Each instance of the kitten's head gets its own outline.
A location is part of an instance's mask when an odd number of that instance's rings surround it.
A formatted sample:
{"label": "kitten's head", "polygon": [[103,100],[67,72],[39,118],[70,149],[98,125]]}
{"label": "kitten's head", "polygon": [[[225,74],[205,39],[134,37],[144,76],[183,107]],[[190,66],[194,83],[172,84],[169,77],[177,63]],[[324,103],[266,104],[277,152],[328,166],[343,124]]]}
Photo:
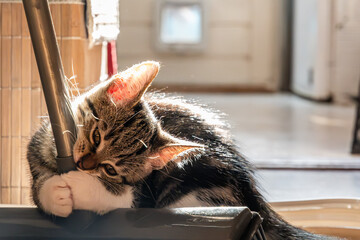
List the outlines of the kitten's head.
{"label": "kitten's head", "polygon": [[78,168],[100,178],[106,182],[117,183],[133,183],[145,177],[155,169],[161,169],[170,161],[181,161],[181,155],[202,146],[178,139],[163,131],[159,123],[142,97],[146,90],[158,73],[160,67],[157,62],[148,61],[134,66],[116,75],[109,80],[98,85],[78,98],[75,111],[78,128],[77,139],[73,149],[74,159]]}

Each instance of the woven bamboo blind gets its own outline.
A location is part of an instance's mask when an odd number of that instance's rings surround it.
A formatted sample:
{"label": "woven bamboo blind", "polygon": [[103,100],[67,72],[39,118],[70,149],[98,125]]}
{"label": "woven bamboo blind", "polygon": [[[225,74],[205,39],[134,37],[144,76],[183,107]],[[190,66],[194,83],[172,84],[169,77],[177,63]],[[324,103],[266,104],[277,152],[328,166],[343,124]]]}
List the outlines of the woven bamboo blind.
{"label": "woven bamboo blind", "polygon": [[[18,204],[31,204],[30,191],[30,176],[26,156],[26,147],[31,135],[38,127],[42,116],[47,116],[46,109],[36,62],[29,34],[26,20],[21,2],[0,3],[0,84],[0,110],[1,118],[0,131],[1,135],[0,142],[0,202],[5,204],[9,203]],[[84,11],[84,3],[67,4],[61,3],[50,4],[53,20],[66,76],[70,78],[74,76],[80,90],[97,81],[100,75],[101,47],[99,46],[89,49],[86,34]]]}

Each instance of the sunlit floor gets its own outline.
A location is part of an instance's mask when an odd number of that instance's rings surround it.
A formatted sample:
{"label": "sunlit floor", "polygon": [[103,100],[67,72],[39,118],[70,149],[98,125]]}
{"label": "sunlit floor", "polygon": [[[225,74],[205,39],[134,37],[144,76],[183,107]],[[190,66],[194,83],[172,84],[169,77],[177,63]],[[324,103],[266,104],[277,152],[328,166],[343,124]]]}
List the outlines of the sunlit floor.
{"label": "sunlit floor", "polygon": [[257,178],[260,184],[263,193],[266,197],[268,201],[282,201],[303,200],[329,198],[360,198],[360,171],[350,171],[342,170],[330,171],[322,170],[318,171],[308,170],[258,170]]}
{"label": "sunlit floor", "polygon": [[[258,171],[258,179],[270,201],[307,199],[316,198],[360,198],[360,170],[355,170],[348,171],[344,170],[329,171],[321,170],[300,170],[304,168],[319,168],[326,169],[343,168],[360,169],[360,155],[354,156],[350,154],[355,107],[312,102],[289,94],[181,94],[188,98],[194,98],[200,102],[207,104],[227,114],[227,119],[230,123],[234,137],[242,152],[258,167],[263,169]],[[297,169],[299,170],[287,170],[283,168]],[[282,167],[282,170],[275,170]]]}

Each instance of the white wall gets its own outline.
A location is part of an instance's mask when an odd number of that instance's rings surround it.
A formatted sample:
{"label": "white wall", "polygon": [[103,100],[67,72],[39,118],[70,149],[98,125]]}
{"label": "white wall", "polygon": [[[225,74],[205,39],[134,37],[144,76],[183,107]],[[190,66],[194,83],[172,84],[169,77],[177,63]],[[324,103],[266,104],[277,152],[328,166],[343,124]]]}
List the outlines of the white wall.
{"label": "white wall", "polygon": [[279,19],[281,11],[281,0],[206,0],[208,21],[207,27],[208,39],[206,52],[195,55],[185,55],[163,54],[156,52],[153,46],[153,23],[155,0],[120,0],[120,25],[121,32],[117,43],[119,71],[139,61],[153,59],[162,62],[162,69],[158,78],[155,83],[162,86],[175,85],[225,86],[229,87],[260,88],[271,90],[277,89],[280,68],[279,63],[280,52]]}
{"label": "white wall", "polygon": [[358,95],[360,72],[360,0],[334,0],[334,22],[333,51],[332,75],[333,75],[331,86],[335,100],[341,102],[348,101],[350,95]]}

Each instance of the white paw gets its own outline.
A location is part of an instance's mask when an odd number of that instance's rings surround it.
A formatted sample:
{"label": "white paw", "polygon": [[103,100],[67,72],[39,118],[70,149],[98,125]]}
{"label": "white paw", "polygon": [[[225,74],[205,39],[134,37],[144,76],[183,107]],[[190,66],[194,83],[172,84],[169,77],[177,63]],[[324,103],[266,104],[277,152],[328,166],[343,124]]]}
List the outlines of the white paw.
{"label": "white paw", "polygon": [[97,177],[92,176],[86,173],[79,171],[71,171],[68,173],[60,175],[62,178],[71,189],[74,209],[90,210],[98,213],[103,214],[120,207],[131,207],[133,195],[131,189],[127,189],[126,193],[120,196],[116,196],[109,192]]}
{"label": "white paw", "polygon": [[96,208],[99,203],[99,199],[101,194],[99,193],[99,189],[103,187],[98,179],[86,173],[79,171],[71,171],[61,175],[61,177],[71,189],[73,199],[74,209],[78,209],[91,210]]}
{"label": "white paw", "polygon": [[40,190],[39,194],[39,198],[40,202],[43,207],[45,212],[59,216],[64,217],[69,216],[72,211],[73,205],[70,188],[66,183],[59,175],[55,175],[44,182],[44,183]]}

